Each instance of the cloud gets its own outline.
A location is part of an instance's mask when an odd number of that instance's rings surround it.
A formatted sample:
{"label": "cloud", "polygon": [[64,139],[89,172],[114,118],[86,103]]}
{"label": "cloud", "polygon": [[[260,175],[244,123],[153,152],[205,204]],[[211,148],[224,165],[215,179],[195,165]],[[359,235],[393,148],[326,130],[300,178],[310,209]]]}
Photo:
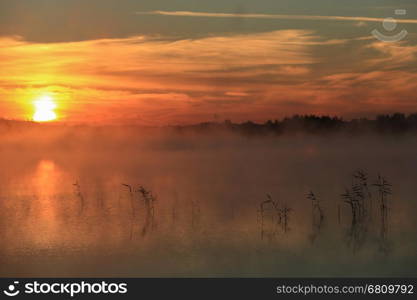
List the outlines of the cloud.
{"label": "cloud", "polygon": [[354,26],[359,27],[366,27],[369,25],[367,23],[363,21],[360,21],[354,24],[356,25]]}
{"label": "cloud", "polygon": [[[375,111],[393,108],[396,102],[405,111],[412,111],[415,104],[416,76],[412,69],[415,64],[416,46],[383,44],[367,38],[344,40],[325,39],[311,30],[278,30],[267,32],[240,34],[228,34],[190,39],[166,39],[162,37],[142,36],[118,39],[102,39],[65,43],[32,43],[17,37],[2,37],[0,45],[0,110],[4,117],[27,119],[31,114],[33,100],[45,93],[53,94],[58,103],[58,114],[66,120],[74,122],[83,121],[137,120],[148,125],[176,123],[190,123],[211,120],[214,113],[238,122],[250,119],[257,121],[299,113],[355,114],[364,111]],[[345,62],[350,50],[353,54],[355,63]]]}
{"label": "cloud", "polygon": [[379,57],[373,58],[368,62],[378,66],[381,68],[395,68],[413,66],[412,62],[416,62],[417,56],[417,46],[413,46],[407,45],[403,42],[395,43],[385,43],[387,42],[376,41],[366,46],[371,49],[375,50],[380,53]]}
{"label": "cloud", "polygon": [[[203,12],[181,11],[166,11],[156,10],[158,11],[140,12],[136,12],[136,14],[141,15],[162,15],[169,16],[192,17],[200,17],[223,18],[239,18],[262,19],[296,20],[324,21],[350,21],[358,23],[359,22],[383,22],[385,18],[362,17],[340,16],[326,16],[304,15],[294,15],[272,14],[260,14],[238,13],[219,13]],[[396,23],[413,24],[417,24],[417,19],[398,19]]]}
{"label": "cloud", "polygon": [[249,93],[245,92],[226,92],[225,94],[226,96],[237,97],[245,97],[250,95]]}
{"label": "cloud", "polygon": [[176,40],[142,36],[119,39],[104,39],[64,43],[31,43],[17,37],[5,37],[0,47],[0,86],[9,91],[2,96],[3,103],[8,103],[2,112],[13,116],[20,109],[21,118],[27,118],[31,111],[30,102],[44,92],[53,93],[61,100],[60,106],[66,112],[61,114],[71,120],[85,118],[95,111],[94,116],[114,114],[128,115],[140,111],[144,115],[153,116],[160,112],[160,118],[151,117],[154,121],[166,122],[174,112],[192,115],[191,111],[198,115],[205,104],[213,104],[212,99],[224,100],[225,93],[245,93],[244,84],[249,89],[254,86],[258,87],[258,82],[285,74],[288,78],[292,76],[300,76],[309,72],[308,66],[317,62],[311,52],[311,47],[326,42],[308,30],[282,30],[269,32],[246,34],[231,34],[220,36],[212,36],[195,39],[182,39]]}

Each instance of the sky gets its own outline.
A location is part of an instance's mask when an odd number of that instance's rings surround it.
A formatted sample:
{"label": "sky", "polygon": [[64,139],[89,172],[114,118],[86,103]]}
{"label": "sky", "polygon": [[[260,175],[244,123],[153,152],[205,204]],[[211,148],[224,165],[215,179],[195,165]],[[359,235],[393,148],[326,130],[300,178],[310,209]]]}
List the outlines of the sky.
{"label": "sky", "polygon": [[[372,117],[377,114],[398,112],[411,113],[417,112],[417,3],[413,0],[234,0],[228,1],[162,0],[0,0],[0,118],[23,120],[31,120],[40,115],[39,104],[44,98],[54,103],[42,106],[53,109],[57,121],[80,123],[161,125],[187,124],[228,119],[238,123],[250,120],[259,122],[299,114],[320,114],[337,115],[345,118]],[[386,22],[388,17],[394,18],[398,23]],[[386,41],[397,37],[401,37],[395,42]]]}

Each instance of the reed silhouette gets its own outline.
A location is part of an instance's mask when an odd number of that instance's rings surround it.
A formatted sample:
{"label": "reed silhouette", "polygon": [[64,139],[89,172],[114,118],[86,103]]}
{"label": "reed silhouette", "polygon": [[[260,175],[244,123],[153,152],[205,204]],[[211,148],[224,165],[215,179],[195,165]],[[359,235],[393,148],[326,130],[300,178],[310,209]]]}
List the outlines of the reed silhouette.
{"label": "reed silhouette", "polygon": [[[392,186],[383,176],[378,175],[376,182],[370,185],[368,182],[368,175],[366,171],[360,170],[356,170],[352,177],[352,184],[350,188],[346,188],[344,193],[341,196],[345,204],[349,206],[351,214],[351,222],[346,234],[347,243],[355,252],[362,247],[374,222],[373,215],[375,215],[371,187],[376,187],[379,201],[379,208],[378,212],[380,217],[379,220],[379,248],[383,253],[388,253],[390,249],[388,240],[389,218],[389,197],[392,193]],[[338,213],[339,225],[341,216],[340,209]]]}
{"label": "reed silhouette", "polygon": [[142,186],[141,185],[137,191],[142,199],[145,206],[145,219],[143,227],[141,232],[142,236],[146,236],[147,235],[149,231],[151,231],[155,230],[156,226],[155,217],[155,208],[154,204],[156,200],[156,198],[152,193],[150,190],[148,190]]}
{"label": "reed silhouette", "polygon": [[[359,169],[352,173],[350,186],[341,196],[343,203],[349,207],[350,221],[345,233],[345,241],[355,254],[364,245],[372,223],[374,212],[373,197],[371,187],[376,187],[379,204],[379,247],[382,252],[388,253],[390,248],[388,239],[389,225],[389,197],[392,193],[392,186],[383,176],[379,175],[375,183],[369,185],[369,176],[365,170]],[[271,241],[277,238],[280,233],[286,234],[291,230],[290,223],[293,210],[287,203],[273,199],[271,195],[267,194],[266,199],[260,202],[258,211],[261,239]],[[122,186],[127,189],[130,206],[130,239],[133,240],[135,233],[135,228],[139,221],[138,216],[143,215],[143,224],[140,231],[143,238],[156,229],[155,204],[156,198],[152,191],[142,186],[135,190],[132,185],[123,183]],[[320,235],[324,226],[325,216],[321,201],[315,192],[311,190],[305,197],[311,202],[311,232],[308,237],[313,245]],[[201,208],[199,199],[192,198],[190,202],[191,229],[196,230],[201,228]],[[79,216],[83,214],[87,203],[82,191],[79,181],[73,184],[80,205]],[[172,229],[176,225],[178,214],[178,196],[174,192],[174,201],[171,211]],[[337,223],[342,225],[342,213],[341,206],[337,205]],[[143,204],[143,214],[139,214],[138,209]],[[135,204],[136,193],[140,203]]]}
{"label": "reed silhouette", "polygon": [[355,252],[362,247],[366,239],[368,231],[369,222],[367,206],[368,199],[370,195],[368,188],[367,177],[367,172],[359,170],[352,175],[352,183],[350,188],[345,188],[345,192],[341,196],[345,204],[349,206],[351,214],[351,222],[346,234],[347,243],[352,249]]}
{"label": "reed silhouette", "polygon": [[134,198],[134,194],[132,186],[128,184],[122,184],[122,186],[126,187],[128,190],[130,202],[131,208],[131,224],[130,237],[131,241],[133,239],[135,224],[135,215],[136,215],[135,211]]}
{"label": "reed silhouette", "polygon": [[82,215],[84,213],[85,201],[84,195],[82,193],[80,184],[79,185],[78,181],[72,185],[75,187],[75,194],[77,198],[78,198],[80,202],[80,206],[79,215]]}
{"label": "reed silhouette", "polygon": [[389,252],[388,235],[389,213],[389,209],[390,211],[388,200],[388,196],[392,195],[392,186],[382,175],[378,175],[377,181],[373,184],[377,189],[379,197],[380,217],[380,250],[385,253]]}
{"label": "reed silhouette", "polygon": [[310,236],[310,239],[311,243],[314,243],[320,234],[323,226],[324,220],[324,213],[320,203],[320,201],[314,193],[315,192],[311,191],[307,194],[307,199],[311,201],[312,207],[312,232]]}
{"label": "reed silhouette", "polygon": [[272,199],[272,197],[267,193],[267,199],[261,202],[260,206],[258,211],[260,216],[260,223],[261,239],[265,239],[271,240],[275,238],[278,233],[277,227],[282,223],[282,217],[278,202]]}
{"label": "reed silhouette", "polygon": [[352,189],[359,202],[359,216],[364,223],[367,218],[369,222],[372,218],[372,213],[373,209],[372,200],[372,194],[369,188],[368,179],[368,175],[366,171],[360,169],[355,171],[353,175],[354,182],[352,186]]}
{"label": "reed silhouette", "polygon": [[259,208],[258,212],[260,217],[260,225],[261,239],[267,238],[269,240],[276,238],[280,230],[285,233],[286,233],[290,230],[289,225],[290,218],[290,214],[292,210],[286,203],[282,204],[276,200],[272,199],[271,195],[267,194],[267,199],[261,202]]}
{"label": "reed silhouette", "polygon": [[281,226],[282,224],[282,230],[286,233],[290,230],[289,223],[290,219],[290,215],[293,210],[291,209],[293,208],[288,207],[286,203],[284,203],[282,207],[280,209],[280,214],[282,217]]}

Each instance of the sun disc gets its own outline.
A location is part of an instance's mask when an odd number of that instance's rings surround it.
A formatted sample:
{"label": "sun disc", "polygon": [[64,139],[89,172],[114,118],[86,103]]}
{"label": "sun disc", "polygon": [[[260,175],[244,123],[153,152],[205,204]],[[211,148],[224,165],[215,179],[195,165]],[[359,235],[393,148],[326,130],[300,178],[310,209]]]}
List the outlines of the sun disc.
{"label": "sun disc", "polygon": [[40,98],[34,102],[35,110],[35,112],[33,116],[33,120],[37,122],[44,122],[56,120],[57,116],[54,110],[56,108],[56,104],[54,102],[52,97],[48,96],[45,96]]}

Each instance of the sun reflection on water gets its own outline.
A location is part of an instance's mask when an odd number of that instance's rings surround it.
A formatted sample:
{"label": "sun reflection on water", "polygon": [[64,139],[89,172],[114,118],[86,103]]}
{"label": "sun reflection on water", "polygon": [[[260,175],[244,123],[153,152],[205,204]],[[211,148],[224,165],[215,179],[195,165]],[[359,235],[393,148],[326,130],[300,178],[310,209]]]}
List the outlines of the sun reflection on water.
{"label": "sun reflection on water", "polygon": [[56,199],[57,191],[60,179],[60,170],[54,162],[50,160],[43,160],[39,162],[33,177],[34,190],[36,197],[35,203],[33,205],[35,219],[34,228],[33,229],[37,231],[32,235],[32,239],[36,242],[45,246],[57,240],[59,236],[58,204]]}

